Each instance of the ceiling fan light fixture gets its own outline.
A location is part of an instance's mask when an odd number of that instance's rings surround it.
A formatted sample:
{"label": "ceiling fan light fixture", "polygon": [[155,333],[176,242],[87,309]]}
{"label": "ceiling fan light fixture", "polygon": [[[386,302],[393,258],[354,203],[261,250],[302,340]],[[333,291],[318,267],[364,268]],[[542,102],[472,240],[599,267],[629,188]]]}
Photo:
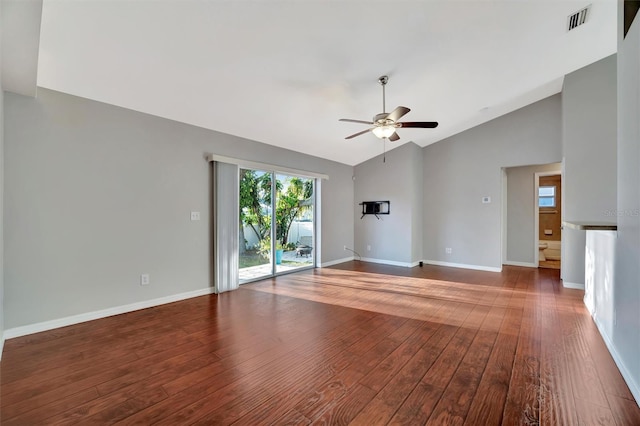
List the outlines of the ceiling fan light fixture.
{"label": "ceiling fan light fixture", "polygon": [[391,125],[382,125],[384,126],[380,126],[373,128],[372,132],[373,132],[375,136],[381,139],[388,138],[394,133],[396,129],[395,126]]}

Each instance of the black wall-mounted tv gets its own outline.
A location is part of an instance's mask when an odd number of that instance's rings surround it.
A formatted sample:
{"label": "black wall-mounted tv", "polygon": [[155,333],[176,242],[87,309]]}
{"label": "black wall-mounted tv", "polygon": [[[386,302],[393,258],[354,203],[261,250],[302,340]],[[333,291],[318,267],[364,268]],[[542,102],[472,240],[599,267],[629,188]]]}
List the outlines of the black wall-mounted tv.
{"label": "black wall-mounted tv", "polygon": [[380,213],[380,204],[376,203],[364,203],[363,206],[363,213],[366,214],[376,214]]}
{"label": "black wall-mounted tv", "polygon": [[366,215],[375,215],[379,219],[378,215],[385,215],[390,214],[390,201],[365,201],[359,204],[362,205],[362,218]]}

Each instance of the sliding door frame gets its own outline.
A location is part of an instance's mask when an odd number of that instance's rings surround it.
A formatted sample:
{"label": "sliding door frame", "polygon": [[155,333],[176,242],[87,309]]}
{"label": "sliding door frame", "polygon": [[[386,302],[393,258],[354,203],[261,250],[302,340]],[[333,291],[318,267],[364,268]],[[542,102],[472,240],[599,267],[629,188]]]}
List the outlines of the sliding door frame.
{"label": "sliding door frame", "polygon": [[[312,269],[317,267],[317,258],[316,254],[319,247],[316,237],[318,233],[317,230],[316,209],[317,201],[318,178],[314,177],[296,175],[290,172],[283,172],[265,168],[255,169],[239,166],[238,169],[238,188],[235,189],[239,192],[240,174],[242,170],[252,170],[266,173],[270,175],[271,182],[271,211],[270,236],[271,245],[270,250],[270,261],[271,273],[254,278],[243,280],[239,280],[240,285],[291,273]],[[313,217],[312,236],[313,248],[311,252],[311,265],[297,267],[289,270],[277,271],[276,256],[277,234],[276,210],[277,196],[277,185],[278,175],[286,177],[294,177],[308,179],[312,180],[312,207]]]}

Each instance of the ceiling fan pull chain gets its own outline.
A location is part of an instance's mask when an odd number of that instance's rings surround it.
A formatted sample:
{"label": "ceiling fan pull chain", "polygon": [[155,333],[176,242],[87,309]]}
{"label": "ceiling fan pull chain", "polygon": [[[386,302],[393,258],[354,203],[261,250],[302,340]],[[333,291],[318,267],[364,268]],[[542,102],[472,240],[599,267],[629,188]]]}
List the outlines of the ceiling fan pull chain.
{"label": "ceiling fan pull chain", "polygon": [[386,142],[387,138],[383,138],[383,163],[386,163]]}

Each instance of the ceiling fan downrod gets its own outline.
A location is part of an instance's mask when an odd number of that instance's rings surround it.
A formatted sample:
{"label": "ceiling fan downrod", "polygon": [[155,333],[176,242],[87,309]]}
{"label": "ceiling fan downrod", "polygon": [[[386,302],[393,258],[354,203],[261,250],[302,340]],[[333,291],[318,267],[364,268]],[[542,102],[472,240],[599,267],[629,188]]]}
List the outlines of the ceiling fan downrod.
{"label": "ceiling fan downrod", "polygon": [[[382,88],[382,97],[383,105],[382,114],[386,114],[386,93],[385,89],[386,85],[388,82],[388,76],[384,75],[384,76],[379,77],[378,82],[381,84]],[[387,137],[383,137],[383,163],[386,163],[386,143]]]}
{"label": "ceiling fan downrod", "polygon": [[384,75],[384,76],[379,77],[378,81],[382,86],[383,110],[383,114],[386,113],[385,98],[385,87],[388,82],[388,76]]}

